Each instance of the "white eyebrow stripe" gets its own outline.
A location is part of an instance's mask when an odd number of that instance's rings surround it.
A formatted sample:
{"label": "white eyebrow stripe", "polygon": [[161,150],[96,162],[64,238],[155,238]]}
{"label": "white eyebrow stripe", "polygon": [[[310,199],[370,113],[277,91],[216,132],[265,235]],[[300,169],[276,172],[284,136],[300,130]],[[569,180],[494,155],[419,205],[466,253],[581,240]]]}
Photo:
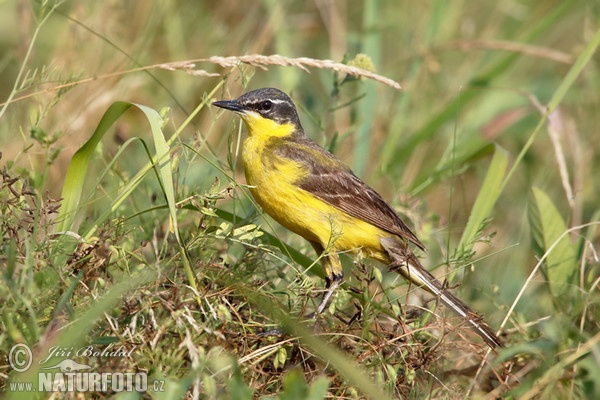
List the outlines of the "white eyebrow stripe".
{"label": "white eyebrow stripe", "polygon": [[290,103],[286,100],[276,99],[268,99],[273,103],[278,104],[285,103],[289,104]]}
{"label": "white eyebrow stripe", "polygon": [[257,104],[261,103],[265,101],[269,101],[275,104],[280,104],[284,103],[289,105],[290,103],[289,101],[280,99],[252,99],[254,100],[248,103],[251,104]]}

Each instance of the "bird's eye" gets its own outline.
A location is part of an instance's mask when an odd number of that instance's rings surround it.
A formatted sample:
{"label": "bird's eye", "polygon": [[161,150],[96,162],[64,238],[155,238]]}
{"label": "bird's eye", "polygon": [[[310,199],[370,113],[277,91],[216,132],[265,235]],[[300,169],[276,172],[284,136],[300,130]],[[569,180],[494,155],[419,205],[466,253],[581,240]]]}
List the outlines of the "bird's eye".
{"label": "bird's eye", "polygon": [[267,111],[271,110],[272,106],[272,102],[268,100],[264,100],[260,105],[262,111]]}

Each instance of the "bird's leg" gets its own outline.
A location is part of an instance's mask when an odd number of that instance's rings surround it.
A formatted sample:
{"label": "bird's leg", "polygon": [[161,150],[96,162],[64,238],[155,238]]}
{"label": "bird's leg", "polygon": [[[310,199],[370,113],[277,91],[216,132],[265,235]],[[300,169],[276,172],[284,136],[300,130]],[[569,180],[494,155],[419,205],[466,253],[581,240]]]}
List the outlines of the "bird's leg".
{"label": "bird's leg", "polygon": [[343,271],[340,259],[337,253],[328,253],[320,243],[314,242],[310,242],[317,253],[321,255],[321,261],[326,278],[328,290],[324,294],[315,314],[317,316],[322,313],[336,289],[343,281]]}
{"label": "bird's leg", "polygon": [[323,311],[327,305],[331,297],[335,291],[338,286],[342,283],[343,279],[343,274],[341,273],[327,278],[327,285],[328,289],[325,293],[318,307],[316,312],[316,316],[320,315]]}

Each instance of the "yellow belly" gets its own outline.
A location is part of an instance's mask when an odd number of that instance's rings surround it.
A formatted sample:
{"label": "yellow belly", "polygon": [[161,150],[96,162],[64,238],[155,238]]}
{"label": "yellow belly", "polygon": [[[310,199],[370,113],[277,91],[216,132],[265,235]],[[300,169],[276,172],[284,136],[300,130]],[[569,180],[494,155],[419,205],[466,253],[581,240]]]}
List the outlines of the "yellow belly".
{"label": "yellow belly", "polygon": [[379,240],[383,237],[392,235],[364,221],[351,216],[317,198],[308,192],[296,186],[293,182],[298,180],[304,173],[296,162],[266,157],[253,146],[252,140],[248,139],[245,144],[243,154],[243,160],[247,183],[254,187],[250,189],[253,196],[262,209],[283,226],[310,241],[316,242],[329,251],[357,252],[361,251],[365,256],[377,259],[381,261],[388,261]]}

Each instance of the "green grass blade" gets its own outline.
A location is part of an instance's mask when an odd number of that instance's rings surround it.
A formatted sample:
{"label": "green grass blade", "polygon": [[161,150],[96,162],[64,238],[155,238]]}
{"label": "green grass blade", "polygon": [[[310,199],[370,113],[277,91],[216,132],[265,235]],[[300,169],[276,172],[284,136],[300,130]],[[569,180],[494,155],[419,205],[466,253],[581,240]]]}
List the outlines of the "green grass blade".
{"label": "green grass blade", "polygon": [[160,183],[168,206],[173,231],[179,243],[180,240],[178,232],[176,210],[176,203],[173,182],[173,172],[170,160],[170,148],[162,131],[163,119],[157,111],[144,105],[133,104],[144,113],[150,125],[152,133],[156,153],[154,158]]}
{"label": "green grass blade", "polygon": [[[534,186],[530,199],[528,215],[531,227],[535,250],[539,258],[558,241],[546,258],[547,266],[547,277],[550,289],[555,299],[562,299],[571,284],[575,283],[577,268],[577,252],[568,235],[562,235],[567,229],[566,224],[552,201],[545,192]],[[572,302],[565,302],[561,301],[560,304],[572,304]]]}
{"label": "green grass blade", "polygon": [[75,216],[80,202],[88,166],[90,162],[96,147],[113,123],[133,104],[124,102],[117,102],[112,104],[104,114],[94,132],[90,138],[73,156],[69,165],[66,175],[62,193],[62,204],[59,213],[57,229],[60,232],[72,230]]}
{"label": "green grass blade", "polygon": [[[495,144],[490,143],[476,148],[468,149],[468,151],[462,151],[452,157],[444,157],[436,167],[434,171],[429,171],[415,179],[416,184],[409,194],[415,197],[420,195],[436,184],[448,178],[459,174],[470,166],[494,153],[496,148]],[[449,144],[454,146],[454,143]]]}
{"label": "green grass blade", "polygon": [[[109,207],[106,208],[94,222],[89,230],[82,235],[86,240],[92,237],[96,232],[102,223],[121,206],[123,202],[127,199],[144,178],[154,167],[153,161],[149,161],[149,163],[142,167],[134,177],[130,178],[123,188],[121,188],[116,198]],[[139,138],[138,139],[142,144],[150,160],[152,159],[151,153],[145,141]]]}
{"label": "green grass blade", "polygon": [[[362,121],[356,135],[354,150],[353,165],[354,172],[359,176],[363,176],[369,158],[372,136],[373,121],[376,117],[377,109],[377,94],[375,85],[371,82],[367,82],[364,86],[365,90],[365,98],[359,104],[360,114]],[[366,33],[363,41],[364,51],[370,58],[374,65],[378,65],[380,61],[381,47],[381,34],[377,26],[380,19],[381,5],[381,1],[369,0],[364,2],[363,26]]]}
{"label": "green grass blade", "polygon": [[550,114],[561,102],[568,90],[569,90],[583,70],[588,64],[592,57],[596,54],[597,50],[600,45],[600,28],[598,30],[583,51],[579,56],[553,95],[548,105],[549,111]]}
{"label": "green grass blade", "polygon": [[463,254],[469,253],[472,249],[478,235],[486,221],[490,216],[492,210],[501,192],[502,183],[507,169],[508,161],[508,153],[501,147],[496,144],[493,158],[492,158],[488,171],[471,212],[466,226],[458,246],[459,251]]}

